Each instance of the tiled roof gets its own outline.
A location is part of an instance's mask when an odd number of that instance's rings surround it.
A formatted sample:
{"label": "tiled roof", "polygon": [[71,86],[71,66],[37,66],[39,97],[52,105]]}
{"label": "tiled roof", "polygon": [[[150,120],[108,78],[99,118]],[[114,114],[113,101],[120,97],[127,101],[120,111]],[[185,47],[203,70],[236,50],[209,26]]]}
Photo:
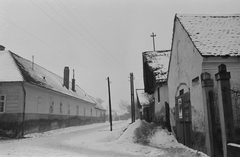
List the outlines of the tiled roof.
{"label": "tiled roof", "polygon": [[168,67],[169,63],[170,54],[170,50],[165,50],[163,51],[148,51],[143,53],[143,55],[145,58],[145,60],[148,64],[151,69],[155,75],[155,77],[157,82],[163,82],[167,80]]}
{"label": "tiled roof", "polygon": [[213,15],[195,15],[177,14],[176,16],[180,21],[184,28],[187,32],[196,47],[203,56],[240,56],[240,14],[232,15],[217,15],[219,16]]}
{"label": "tiled roof", "polygon": [[[67,88],[63,86],[63,78],[53,73],[38,65],[34,63],[33,68],[32,67],[32,62],[23,58],[19,56],[14,53],[4,50],[6,51],[0,51],[0,81],[3,82],[26,82],[48,89],[68,95],[91,103],[95,103],[78,85],[74,86],[76,91],[73,91],[69,88],[68,90]],[[69,87],[72,87],[71,86],[71,82],[69,82]]]}

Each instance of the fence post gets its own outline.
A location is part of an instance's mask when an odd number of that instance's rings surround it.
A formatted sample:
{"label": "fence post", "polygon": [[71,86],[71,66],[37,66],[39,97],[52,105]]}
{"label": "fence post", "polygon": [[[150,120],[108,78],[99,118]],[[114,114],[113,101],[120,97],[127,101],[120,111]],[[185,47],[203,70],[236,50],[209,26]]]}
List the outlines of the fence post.
{"label": "fence post", "polygon": [[212,156],[214,156],[214,152],[213,135],[212,121],[211,114],[211,110],[210,105],[214,105],[212,104],[210,104],[209,91],[210,93],[213,89],[213,79],[211,79],[211,75],[208,73],[206,72],[201,74],[202,86],[203,102],[204,114],[206,125],[206,141],[207,155]]}
{"label": "fence post", "polygon": [[230,72],[227,72],[226,65],[222,64],[218,66],[218,73],[214,75],[217,82],[217,86],[219,102],[218,104],[219,106],[219,111],[221,127],[222,140],[223,150],[223,156],[226,157],[227,157],[227,143],[232,142],[234,142],[235,134],[235,130],[234,130],[232,105],[230,89],[230,81],[229,81],[231,77],[230,74]]}

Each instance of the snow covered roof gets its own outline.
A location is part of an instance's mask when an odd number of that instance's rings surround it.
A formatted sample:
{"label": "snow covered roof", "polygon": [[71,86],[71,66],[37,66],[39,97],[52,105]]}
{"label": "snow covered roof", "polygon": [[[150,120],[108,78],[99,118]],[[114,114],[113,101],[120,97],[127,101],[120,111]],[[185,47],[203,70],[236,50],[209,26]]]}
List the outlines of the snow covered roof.
{"label": "snow covered roof", "polygon": [[[10,51],[3,50],[5,51],[0,51],[0,82],[26,82],[48,89],[68,95],[91,103],[95,103],[77,84],[75,87],[75,92],[63,86],[63,78],[53,73],[38,65],[34,63],[32,69],[32,62],[21,57]],[[68,83],[71,84],[71,82]],[[71,85],[68,86],[71,87]]]}
{"label": "snow covered roof", "polygon": [[138,89],[136,90],[137,96],[137,97],[141,106],[149,106],[150,104],[153,100],[153,96],[149,94],[144,92],[144,89],[140,90],[142,89]]}
{"label": "snow covered roof", "polygon": [[146,61],[153,72],[155,76],[156,80],[156,82],[163,82],[167,80],[168,69],[170,54],[171,51],[169,50],[164,50],[162,51],[148,51],[143,53],[145,60]]}
{"label": "snow covered roof", "polygon": [[96,105],[95,104],[95,108],[102,110],[106,111],[105,110],[107,109],[103,109],[105,108],[95,99],[97,98],[93,98],[95,97],[89,95],[90,98],[94,101]]}
{"label": "snow covered roof", "polygon": [[186,31],[196,47],[198,49],[202,56],[240,56],[240,14],[230,15],[195,15],[177,14],[176,16]]}

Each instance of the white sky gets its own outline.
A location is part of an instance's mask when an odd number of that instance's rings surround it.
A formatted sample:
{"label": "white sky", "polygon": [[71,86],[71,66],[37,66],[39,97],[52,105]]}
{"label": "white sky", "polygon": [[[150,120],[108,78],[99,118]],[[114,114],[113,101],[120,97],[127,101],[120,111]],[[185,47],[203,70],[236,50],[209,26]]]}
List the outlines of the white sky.
{"label": "white sky", "polygon": [[63,70],[64,66],[69,66],[71,70],[70,74],[72,79],[72,69],[75,69],[75,76],[77,84],[90,95],[101,98],[105,101],[104,106],[108,105],[107,77],[110,77],[111,82],[111,96],[113,109],[116,109],[121,99],[126,100],[130,103],[130,96],[129,73],[133,72],[135,77],[134,84],[134,88],[143,88],[142,59],[141,53],[145,51],[153,50],[150,34],[153,32],[157,34],[155,39],[156,43],[156,50],[161,50],[170,49],[172,37],[173,23],[175,13],[202,14],[231,14],[240,13],[240,0],[234,0],[150,0],[19,0],[0,0],[0,44],[4,46],[9,50],[29,60],[34,56],[35,63],[63,77]]}

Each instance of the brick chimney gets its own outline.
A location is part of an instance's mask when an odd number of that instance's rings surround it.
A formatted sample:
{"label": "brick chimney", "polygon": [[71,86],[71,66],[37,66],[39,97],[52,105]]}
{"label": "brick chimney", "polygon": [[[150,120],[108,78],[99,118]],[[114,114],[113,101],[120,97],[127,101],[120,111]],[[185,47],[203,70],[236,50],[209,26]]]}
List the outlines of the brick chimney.
{"label": "brick chimney", "polygon": [[0,46],[0,51],[4,51],[5,49],[5,47],[1,45]]}
{"label": "brick chimney", "polygon": [[72,91],[75,91],[75,80],[74,75],[74,71],[73,69],[73,73],[72,86]]}
{"label": "brick chimney", "polygon": [[64,86],[68,89],[69,89],[69,67],[65,67],[64,70],[64,75],[63,82],[64,80],[63,85]]}

